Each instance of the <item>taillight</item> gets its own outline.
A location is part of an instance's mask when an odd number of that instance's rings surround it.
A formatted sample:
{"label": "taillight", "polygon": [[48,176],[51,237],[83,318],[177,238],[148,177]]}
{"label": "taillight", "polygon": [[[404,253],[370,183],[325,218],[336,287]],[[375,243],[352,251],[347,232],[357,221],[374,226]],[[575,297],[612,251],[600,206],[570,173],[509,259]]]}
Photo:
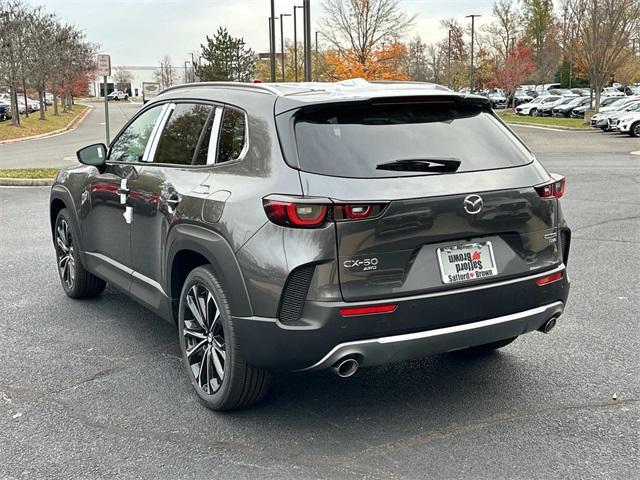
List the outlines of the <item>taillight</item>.
{"label": "taillight", "polygon": [[565,177],[561,177],[561,178],[550,183],[541,186],[535,187],[536,190],[539,195],[544,198],[560,198],[563,196],[565,189]]}
{"label": "taillight", "polygon": [[537,278],[535,281],[538,286],[542,286],[558,281],[562,279],[564,275],[564,271],[560,271],[550,275]]}
{"label": "taillight", "polygon": [[297,228],[317,228],[321,227],[331,220],[344,221],[371,219],[381,215],[387,204],[377,203],[361,203],[335,204],[329,199],[309,199],[279,195],[272,195],[263,199],[264,208],[268,217],[272,222],[282,226]]}
{"label": "taillight", "polygon": [[264,204],[265,211],[269,219],[276,224],[289,227],[306,228],[314,228],[322,226],[327,220],[328,205],[319,204],[300,203],[280,201],[265,199]]}
{"label": "taillight", "polygon": [[347,204],[343,205],[334,205],[334,219],[339,221],[344,220],[357,220],[377,217],[381,214],[385,206],[384,204]]}

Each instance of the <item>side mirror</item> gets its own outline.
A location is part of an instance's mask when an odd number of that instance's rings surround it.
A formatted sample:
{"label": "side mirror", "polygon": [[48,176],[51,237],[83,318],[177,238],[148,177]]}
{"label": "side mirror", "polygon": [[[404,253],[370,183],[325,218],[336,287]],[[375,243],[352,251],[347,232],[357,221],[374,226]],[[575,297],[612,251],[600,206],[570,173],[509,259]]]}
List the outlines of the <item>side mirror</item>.
{"label": "side mirror", "polygon": [[104,165],[106,161],[107,148],[104,144],[100,143],[98,144],[94,144],[83,148],[77,151],[77,157],[80,163],[87,165],[100,167]]}

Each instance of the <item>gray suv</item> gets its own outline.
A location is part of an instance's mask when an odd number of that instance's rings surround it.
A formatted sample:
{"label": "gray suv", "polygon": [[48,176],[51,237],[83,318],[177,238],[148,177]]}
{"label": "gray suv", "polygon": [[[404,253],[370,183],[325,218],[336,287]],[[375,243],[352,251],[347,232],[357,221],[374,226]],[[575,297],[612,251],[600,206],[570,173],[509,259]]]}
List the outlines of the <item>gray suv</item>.
{"label": "gray suv", "polygon": [[108,146],[96,143],[77,152],[82,165],[60,173],[51,189],[50,216],[60,278],[67,295],[75,299],[98,296],[108,282],[175,325],[186,371],[199,398],[210,408],[224,410],[246,406],[261,399],[269,387],[271,371],[308,371],[332,369],[341,377],[351,377],[358,368],[459,350],[468,356],[483,354],[504,346],[526,332],[551,330],[565,307],[570,289],[566,269],[571,235],[558,202],[564,191],[564,177],[549,174],[521,141],[492,111],[488,98],[459,94],[432,84],[349,82],[333,84],[271,84],[199,83],[170,88],[144,106]]}

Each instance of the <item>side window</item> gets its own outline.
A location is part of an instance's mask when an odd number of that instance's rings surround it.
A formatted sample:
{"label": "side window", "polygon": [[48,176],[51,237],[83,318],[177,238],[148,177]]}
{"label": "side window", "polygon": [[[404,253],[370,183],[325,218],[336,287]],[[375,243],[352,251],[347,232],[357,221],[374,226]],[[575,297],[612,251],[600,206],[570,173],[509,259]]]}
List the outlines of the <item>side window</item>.
{"label": "side window", "polygon": [[204,162],[199,152],[204,148],[208,147],[214,108],[210,105],[181,103],[176,105],[161,133],[153,163],[161,163],[185,165],[206,165],[206,150],[204,154]]}
{"label": "side window", "polygon": [[236,109],[225,108],[222,119],[218,147],[217,163],[221,163],[238,159],[244,147],[246,140],[246,122],[244,113]]}
{"label": "side window", "polygon": [[109,158],[110,161],[128,162],[129,163],[141,161],[155,124],[163,110],[163,106],[159,105],[148,110],[143,113],[132,122],[122,133],[112,145]]}

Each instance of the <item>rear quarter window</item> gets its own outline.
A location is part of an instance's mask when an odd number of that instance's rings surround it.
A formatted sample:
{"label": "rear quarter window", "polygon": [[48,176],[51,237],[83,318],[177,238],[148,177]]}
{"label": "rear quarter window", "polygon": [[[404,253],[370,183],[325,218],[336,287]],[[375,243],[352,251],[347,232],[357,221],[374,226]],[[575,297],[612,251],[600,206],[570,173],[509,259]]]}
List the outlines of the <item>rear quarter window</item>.
{"label": "rear quarter window", "polygon": [[489,111],[480,105],[456,101],[439,101],[433,102],[372,105],[350,105],[323,107],[302,110],[296,115],[294,127],[300,170],[324,175],[355,178],[412,176],[435,174],[429,172],[379,170],[376,165],[401,160],[425,160],[437,158],[455,159],[461,162],[456,173],[505,168],[524,165],[533,161],[532,155],[516,137]]}

